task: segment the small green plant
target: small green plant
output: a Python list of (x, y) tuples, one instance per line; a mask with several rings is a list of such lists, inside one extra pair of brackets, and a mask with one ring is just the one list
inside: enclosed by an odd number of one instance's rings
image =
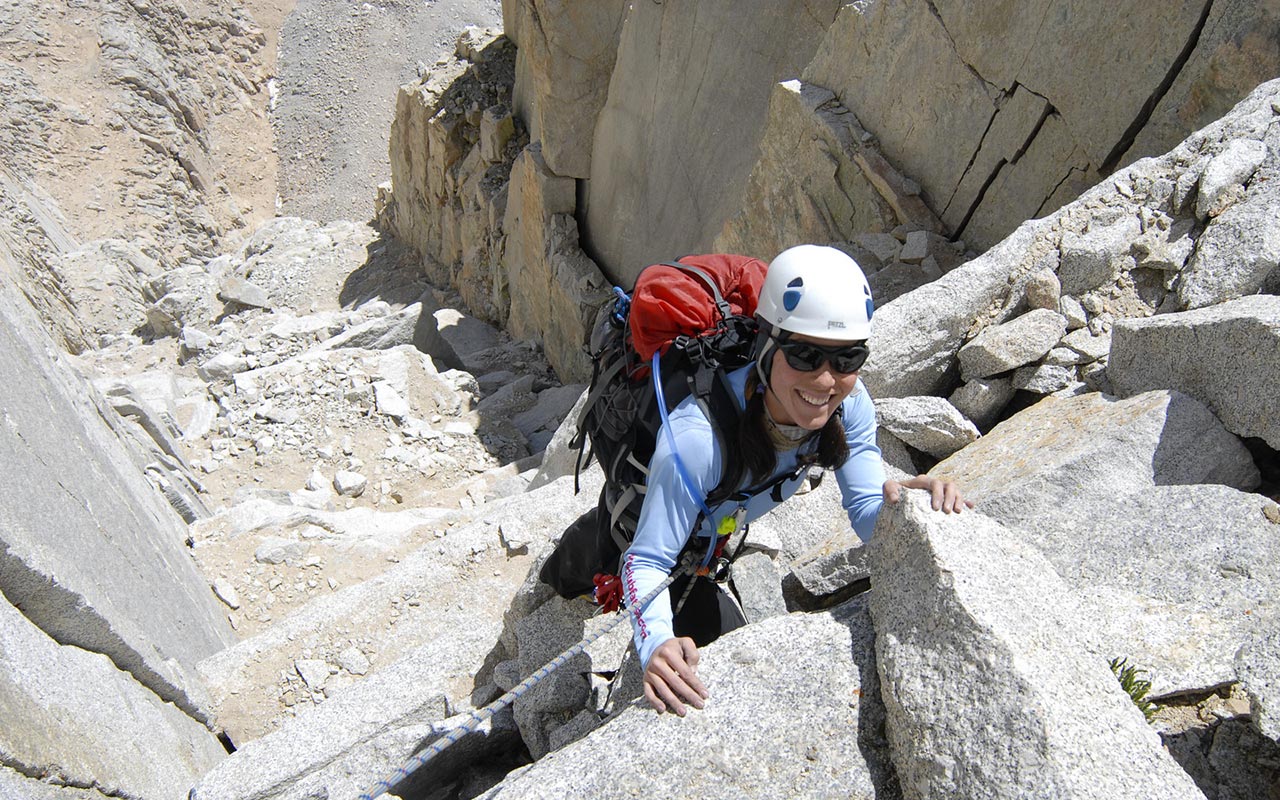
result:
[(1111, 670), (1116, 676), (1121, 686), (1144, 716), (1147, 721), (1151, 722), (1157, 709), (1154, 703), (1145, 698), (1151, 687), (1151, 682), (1140, 677), (1148, 672), (1127, 664), (1127, 658), (1114, 658), (1109, 663)]

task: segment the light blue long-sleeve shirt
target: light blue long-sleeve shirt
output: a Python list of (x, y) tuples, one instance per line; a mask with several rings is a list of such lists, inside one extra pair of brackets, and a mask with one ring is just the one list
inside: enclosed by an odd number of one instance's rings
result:
[[(659, 432), (634, 540), (622, 560), (622, 572), (625, 600), (629, 607), (661, 583), (673, 569), (690, 536), (711, 537), (722, 518), (733, 513), (739, 504), (729, 501), (711, 508), (712, 516), (693, 531), (701, 509), (699, 501), (716, 488), (723, 472), (722, 456), (712, 427), (692, 396), (673, 409), (668, 420), (672, 438), (664, 429)], [(863, 541), (870, 539), (881, 504), (884, 470), (876, 440), (876, 424), (873, 404), (860, 380), (844, 402), (842, 416), (850, 457), (834, 472), (842, 494), (842, 504), (856, 533)], [(633, 620), (635, 647), (645, 667), (655, 649), (673, 636), (670, 592), (662, 592)], [(778, 505), (767, 490), (746, 501), (746, 522), (751, 522)], [(771, 478), (795, 471), (800, 450), (777, 452), (777, 467)], [(744, 404), (745, 383), (753, 367), (747, 366), (727, 376), (741, 408)], [(804, 476), (783, 482), (780, 494), (784, 501), (796, 492)], [(677, 470), (671, 447), (671, 438), (693, 486), (688, 488)]]

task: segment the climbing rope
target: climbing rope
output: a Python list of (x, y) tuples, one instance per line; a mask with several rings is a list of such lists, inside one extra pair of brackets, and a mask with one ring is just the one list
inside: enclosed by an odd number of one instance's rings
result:
[(615, 627), (623, 620), (642, 610), (657, 596), (682, 574), (693, 569), (695, 554), (690, 553), (676, 570), (672, 571), (664, 581), (643, 597), (631, 608), (624, 609), (612, 620), (563, 652), (511, 690), (483, 708), (473, 712), (463, 724), (443, 735), (422, 752), (415, 755), (393, 773), (379, 781), (359, 796), (357, 800), (375, 800), (406, 779), (438, 754), (478, 727), (502, 709), (508, 706), (534, 686)]

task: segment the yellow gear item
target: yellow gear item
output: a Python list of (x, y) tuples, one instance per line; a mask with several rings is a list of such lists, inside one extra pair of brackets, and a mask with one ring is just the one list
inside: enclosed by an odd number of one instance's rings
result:
[(724, 516), (717, 527), (717, 536), (725, 536), (730, 535), (736, 531), (737, 527), (737, 520), (734, 514)]

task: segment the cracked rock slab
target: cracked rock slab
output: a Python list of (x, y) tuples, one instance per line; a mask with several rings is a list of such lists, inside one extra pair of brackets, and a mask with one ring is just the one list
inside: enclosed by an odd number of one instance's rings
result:
[[(0, 727), (0, 764), (19, 767), (23, 773), (71, 786), (92, 787), (110, 795), (175, 800), (186, 800), (186, 788), (225, 757), (225, 751), (210, 731), (171, 704), (163, 701), (104, 656), (55, 642), (0, 596), (0, 704), (5, 722)], [(8, 795), (0, 775), (0, 796), (29, 797), (33, 794)]]
[(24, 775), (6, 766), (0, 766), (0, 797), (24, 800), (108, 800), (108, 796), (95, 789), (75, 788), (47, 783)]
[(193, 669), (198, 660), (230, 644), (234, 637), (211, 590), (196, 570), (183, 543), (187, 532), (183, 522), (144, 476), (128, 443), (127, 428), (96, 391), (70, 368), (26, 304), (5, 282), (0, 288), (0, 400), (5, 425), (0, 425), (0, 482), (18, 502), (7, 502), (0, 516), (0, 589), (42, 630), (60, 642), (104, 654), (158, 694), (198, 717), (207, 714), (207, 700)]

